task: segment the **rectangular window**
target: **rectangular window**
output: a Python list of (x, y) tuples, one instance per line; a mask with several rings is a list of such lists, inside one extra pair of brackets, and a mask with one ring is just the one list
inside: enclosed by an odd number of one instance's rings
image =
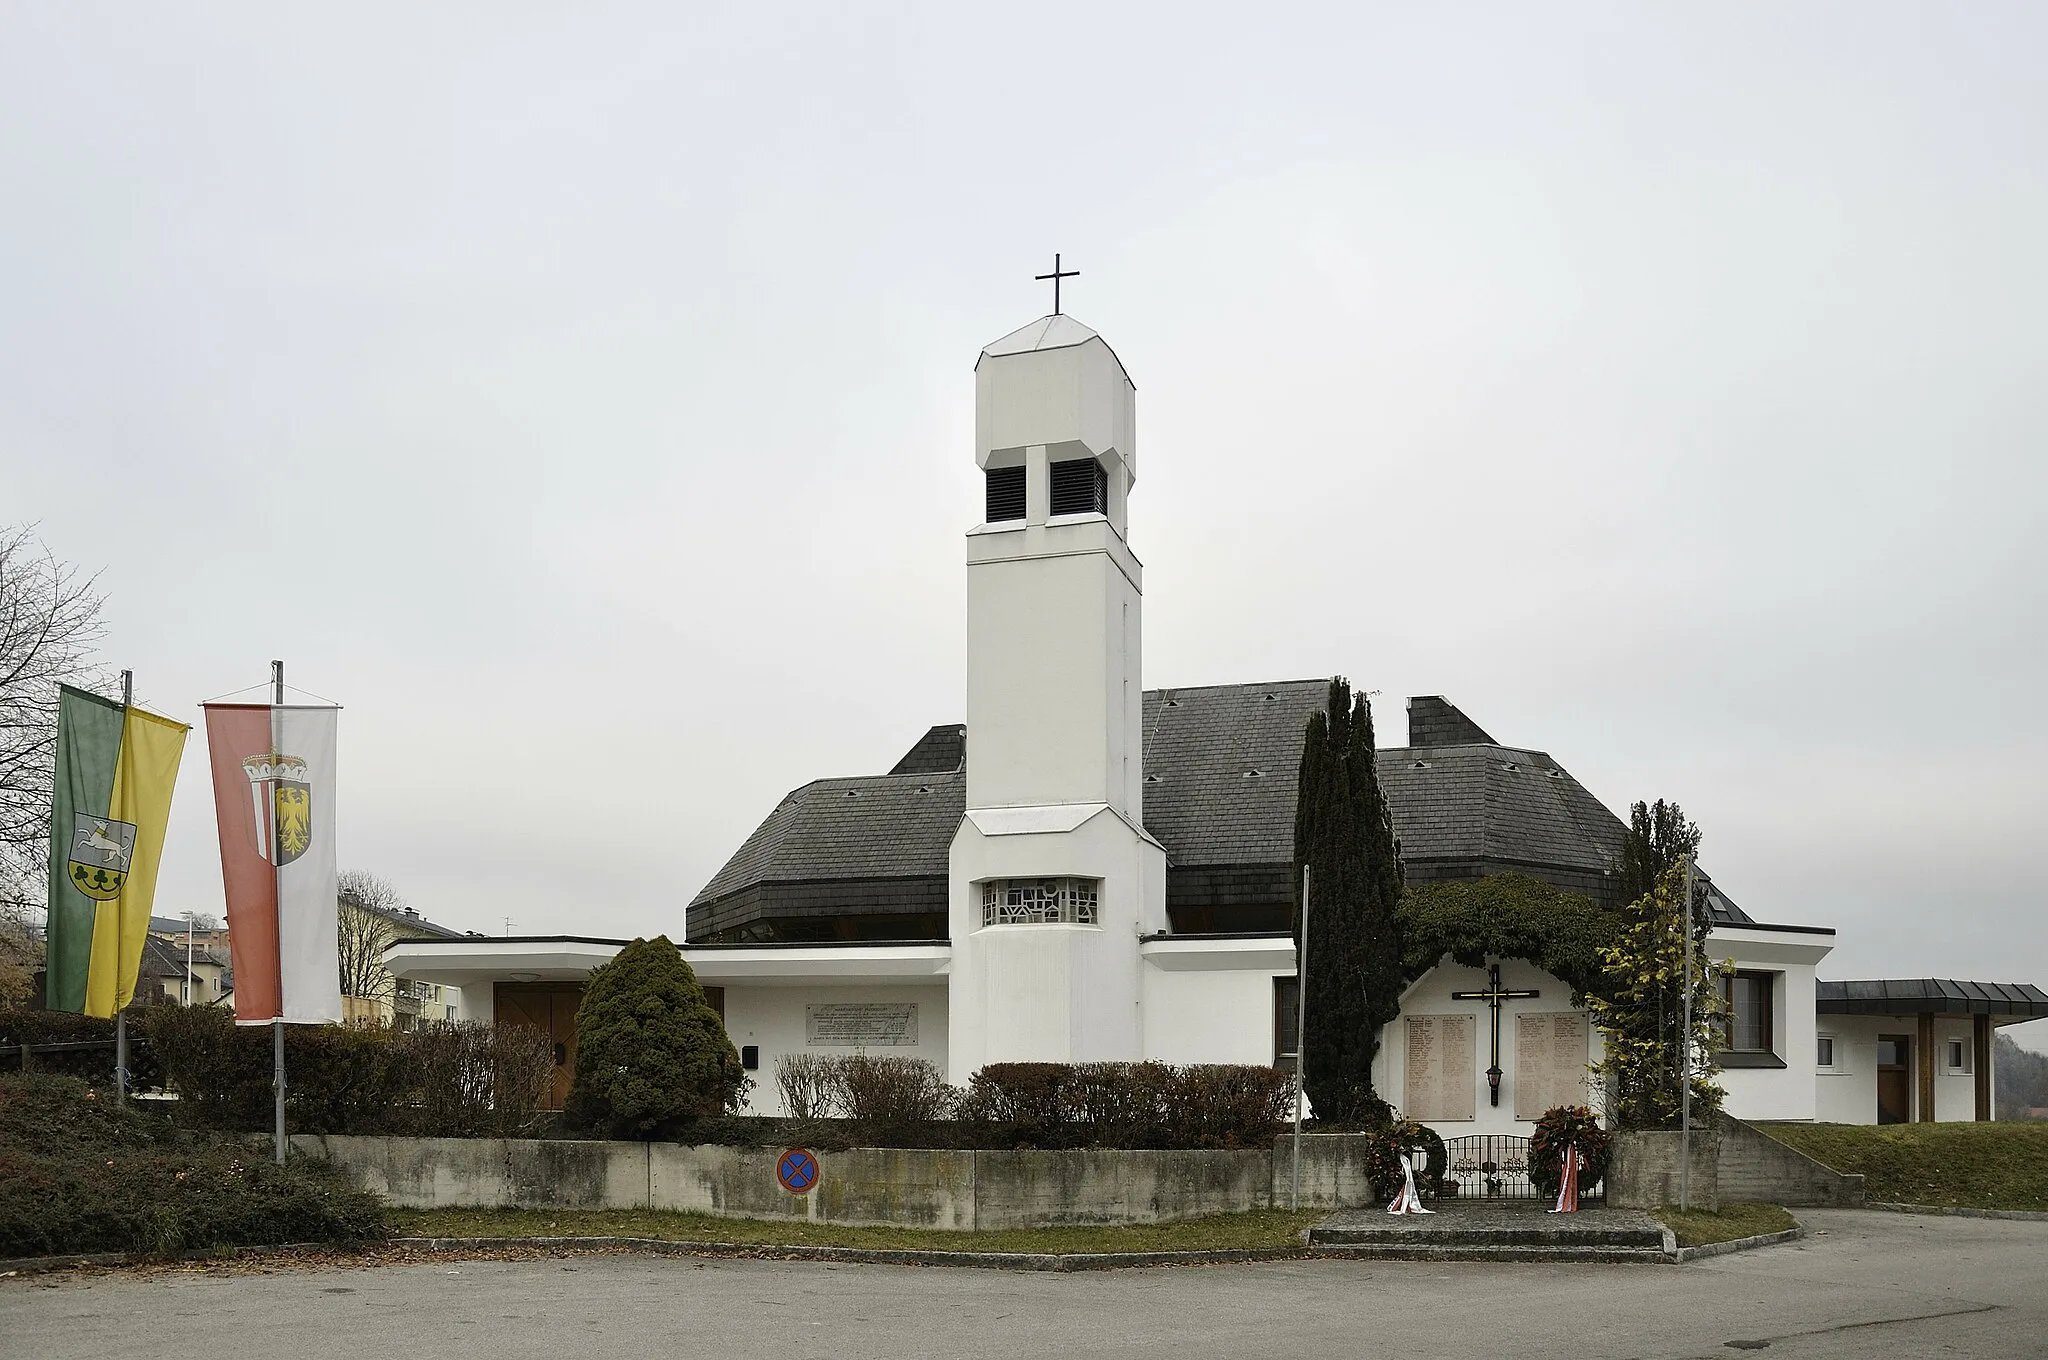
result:
[(1274, 999), (1274, 1066), (1291, 1071), (1297, 1058), (1297, 1023), (1299, 1016), (1299, 983), (1297, 977), (1275, 977), (1273, 981)]
[(1835, 1039), (1831, 1036), (1822, 1035), (1817, 1037), (1817, 1065), (1822, 1068), (1835, 1068)]
[(983, 883), (983, 926), (1055, 924), (1098, 925), (1100, 880), (1075, 878), (989, 880)]
[(1969, 1044), (1963, 1039), (1949, 1039), (1944, 1043), (1947, 1070), (1953, 1073), (1969, 1073)]
[(1773, 1031), (1772, 1000), (1775, 977), (1772, 973), (1742, 971), (1727, 979), (1725, 995), (1729, 1008), (1725, 1030), (1726, 1051), (1738, 1053), (1771, 1053)]
[(986, 522), (992, 523), (1025, 519), (1026, 515), (1025, 467), (1021, 466), (986, 469)]
[(1107, 514), (1107, 489), (1106, 472), (1102, 465), (1092, 458), (1054, 462), (1051, 466), (1051, 515), (1096, 513)]

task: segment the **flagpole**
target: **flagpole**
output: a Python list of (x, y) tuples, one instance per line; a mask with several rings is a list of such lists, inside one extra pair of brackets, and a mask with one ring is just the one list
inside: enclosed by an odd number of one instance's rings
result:
[(1302, 879), (1302, 904), (1297, 965), (1297, 1010), (1295, 1080), (1292, 1152), (1291, 1198), (1290, 1206), (1293, 1211), (1299, 1209), (1300, 1169), (1305, 1063), (1305, 1009), (1308, 948), (1308, 922), (1310, 879), (1310, 867), (1304, 864)]
[[(280, 991), (279, 1014), (273, 1026), (274, 1102), (274, 1156), (276, 1164), (283, 1166), (286, 1160), (286, 1102), (285, 1031), (282, 1013), (282, 991)], [(281, 706), (284, 702), (284, 663), (280, 660), (272, 660), (272, 678), (273, 704)], [(278, 935), (282, 939), (281, 920)], [(276, 874), (274, 858), (272, 873)], [(273, 844), (273, 857), (277, 853)]]
[[(116, 982), (115, 1085), (116, 1104), (124, 1104), (128, 1077), (128, 1041), (126, 1021), (126, 1007), (118, 1004), (118, 977)], [(132, 703), (132, 670), (124, 669), (121, 673), (124, 723), (127, 709)]]
[(1681, 1031), (1680, 1054), (1681, 1109), (1680, 1211), (1689, 1211), (1690, 1136), (1691, 1128), (1691, 1006), (1693, 983), (1693, 857), (1688, 853), (1685, 863), (1683, 912), (1681, 917), (1684, 945), (1684, 988), (1681, 999)]

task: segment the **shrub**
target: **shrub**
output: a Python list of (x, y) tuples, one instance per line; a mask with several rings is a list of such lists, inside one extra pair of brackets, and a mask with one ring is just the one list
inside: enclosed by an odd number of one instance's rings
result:
[[(0, 1071), (22, 1071), (20, 1045), (89, 1041), (114, 1041), (116, 1023), (111, 1019), (26, 1007), (0, 1008)], [(96, 1085), (112, 1087), (113, 1049), (109, 1048), (30, 1056), (28, 1070), (69, 1075)], [(131, 1090), (153, 1090), (162, 1085), (163, 1070), (147, 1037), (149, 1015), (164, 1007), (136, 1008), (129, 1010), (129, 1070)]]
[(775, 1076), (788, 1118), (805, 1121), (828, 1118), (838, 1113), (838, 1078), (834, 1058), (819, 1054), (793, 1053), (780, 1056), (775, 1065)]
[(1583, 1195), (1591, 1192), (1604, 1176), (1611, 1157), (1611, 1139), (1590, 1108), (1583, 1106), (1557, 1106), (1545, 1112), (1538, 1120), (1530, 1145), (1529, 1176), (1533, 1187), (1544, 1197), (1555, 1197), (1561, 1185), (1563, 1151), (1568, 1146), (1577, 1146), (1580, 1168), (1578, 1192)]
[(696, 1120), (736, 1109), (750, 1084), (722, 1023), (677, 947), (665, 936), (629, 942), (614, 959), (592, 972), (577, 1013), (577, 1068), (564, 1113), (574, 1126), (611, 1137), (648, 1138), (671, 1136)]
[(387, 1232), (376, 1198), (348, 1183), (321, 1163), (298, 1161), (280, 1169), (262, 1152), (227, 1143), (209, 1144), (153, 1112), (116, 1105), (84, 1082), (54, 1075), (0, 1076), (0, 1258), (108, 1250), (155, 1254), (253, 1244), (378, 1240)]
[(959, 1106), (960, 1119), (981, 1125), (980, 1146), (1238, 1148), (1267, 1146), (1279, 1131), (1291, 1088), (1288, 1075), (1264, 1066), (1174, 1066), (1151, 1062), (1070, 1065), (1046, 1063), (992, 1064), (975, 1073)]
[(837, 1087), (843, 1112), (877, 1142), (950, 1116), (958, 1096), (935, 1065), (924, 1059), (856, 1054), (835, 1059)]
[[(287, 1126), (291, 1132), (441, 1136), (515, 1136), (531, 1130), (552, 1077), (552, 1054), (545, 1037), (530, 1028), (459, 1023), (402, 1031), (373, 1026), (286, 1026)], [(267, 1130), (273, 1124), (272, 1035), (269, 1026), (236, 1026), (228, 1012), (214, 1007), (156, 1007), (147, 1014), (148, 1037), (178, 1095), (177, 1118), (194, 1127), (239, 1131)]]

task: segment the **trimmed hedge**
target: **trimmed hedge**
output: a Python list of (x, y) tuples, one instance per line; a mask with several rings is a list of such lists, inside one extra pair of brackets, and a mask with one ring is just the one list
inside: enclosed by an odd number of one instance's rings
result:
[[(26, 1007), (0, 1007), (0, 1072), (17, 1073), (23, 1070), (19, 1046), (82, 1041), (104, 1041), (111, 1044), (115, 1037), (115, 1022), (111, 1019)], [(113, 1051), (111, 1047), (67, 1053), (31, 1054), (26, 1071), (71, 1075), (96, 1085), (112, 1086)], [(163, 1084), (163, 1070), (147, 1037), (147, 1016), (161, 1007), (137, 1007), (129, 1009), (129, 1070), (131, 1090), (155, 1090)]]
[[(553, 1052), (545, 1036), (529, 1027), (458, 1023), (401, 1031), (372, 1026), (286, 1026), (287, 1128), (292, 1133), (379, 1134), (454, 1137), (531, 1137), (544, 1117), (540, 1107), (553, 1076)], [(177, 1119), (194, 1127), (245, 1132), (270, 1130), (274, 1116), (272, 1028), (239, 1025), (220, 1007), (165, 1007), (147, 1012), (146, 1033), (178, 1099)]]
[(0, 1075), (0, 1258), (95, 1252), (127, 1252), (159, 1255), (243, 1245), (381, 1240), (388, 1233), (379, 1202), (318, 1162), (297, 1162), (279, 1169), (264, 1148), (209, 1142), (132, 1103), (123, 1109), (83, 1081), (58, 1075)]
[(973, 1075), (958, 1107), (960, 1122), (982, 1126), (982, 1146), (1053, 1148), (1100, 1147), (1139, 1148), (1263, 1148), (1279, 1133), (1292, 1088), (1289, 1075), (1273, 1067), (1244, 1065), (1173, 1065), (1147, 1062), (1076, 1064), (1034, 1063), (990, 1064)]

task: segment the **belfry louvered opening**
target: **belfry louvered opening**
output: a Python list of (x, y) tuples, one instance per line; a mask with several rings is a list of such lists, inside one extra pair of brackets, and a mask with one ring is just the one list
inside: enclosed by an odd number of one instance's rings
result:
[(1019, 466), (986, 469), (986, 499), (985, 520), (990, 523), (1024, 519), (1026, 515), (1026, 492), (1025, 467)]
[(1105, 468), (1093, 458), (1086, 458), (1051, 463), (1051, 515), (1095, 513), (1107, 514), (1107, 481)]

